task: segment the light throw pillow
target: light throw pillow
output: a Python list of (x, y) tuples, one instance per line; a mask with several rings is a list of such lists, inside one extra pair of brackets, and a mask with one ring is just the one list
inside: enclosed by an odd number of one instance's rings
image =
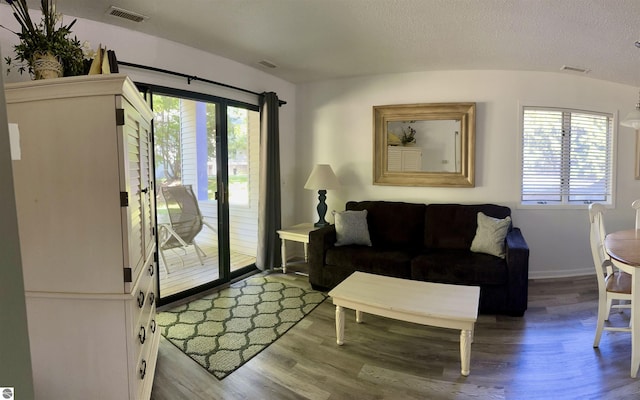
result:
[(488, 216), (481, 212), (477, 213), (477, 227), (476, 234), (472, 242), (470, 250), (474, 252), (484, 253), (496, 256), (501, 258), (505, 258), (505, 246), (504, 242), (511, 223), (511, 219), (509, 215), (504, 219), (495, 218)]
[(335, 224), (337, 240), (334, 246), (357, 245), (372, 246), (368, 229), (367, 218), (367, 210), (357, 211), (349, 210), (340, 212), (332, 211), (335, 218)]

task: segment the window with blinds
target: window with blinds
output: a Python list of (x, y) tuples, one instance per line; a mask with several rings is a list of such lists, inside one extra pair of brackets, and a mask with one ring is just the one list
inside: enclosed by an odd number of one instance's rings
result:
[(613, 135), (613, 115), (611, 114), (566, 109), (535, 107), (523, 107), (522, 150), (522, 179), (521, 204), (588, 204), (594, 202), (612, 203)]

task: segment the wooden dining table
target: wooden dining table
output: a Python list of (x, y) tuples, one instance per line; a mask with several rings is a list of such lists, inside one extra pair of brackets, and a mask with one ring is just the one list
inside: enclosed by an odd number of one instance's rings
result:
[(637, 376), (640, 365), (640, 230), (631, 229), (611, 233), (606, 236), (605, 241), (605, 249), (611, 258), (613, 264), (622, 271), (629, 273), (632, 277), (632, 294), (631, 307), (633, 318), (631, 318), (632, 322), (632, 344), (631, 367), (630, 374), (633, 379)]

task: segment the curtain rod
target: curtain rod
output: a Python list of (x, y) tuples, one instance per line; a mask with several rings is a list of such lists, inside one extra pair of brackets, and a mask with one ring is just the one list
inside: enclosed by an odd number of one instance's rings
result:
[[(187, 83), (189, 84), (193, 81), (200, 81), (211, 84), (247, 93), (252, 94), (257, 96), (261, 96), (263, 94), (246, 89), (211, 80), (192, 75), (189, 75), (173, 71), (163, 69), (155, 67), (138, 64), (122, 61), (116, 61), (119, 65), (158, 72), (171, 75), (182, 77), (187, 79)], [(279, 99), (279, 105), (281, 106), (288, 103), (285, 101)]]

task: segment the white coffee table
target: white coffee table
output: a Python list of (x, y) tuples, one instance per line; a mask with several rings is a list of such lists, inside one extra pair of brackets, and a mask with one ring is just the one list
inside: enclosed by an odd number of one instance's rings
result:
[(470, 369), (470, 355), (475, 323), (477, 318), (480, 287), (432, 283), (389, 277), (359, 272), (355, 272), (328, 293), (336, 307), (336, 328), (337, 344), (341, 346), (344, 342), (344, 307), (356, 310), (356, 322), (362, 322), (362, 313), (364, 312), (395, 319), (426, 325), (460, 330), (461, 375), (468, 376)]

